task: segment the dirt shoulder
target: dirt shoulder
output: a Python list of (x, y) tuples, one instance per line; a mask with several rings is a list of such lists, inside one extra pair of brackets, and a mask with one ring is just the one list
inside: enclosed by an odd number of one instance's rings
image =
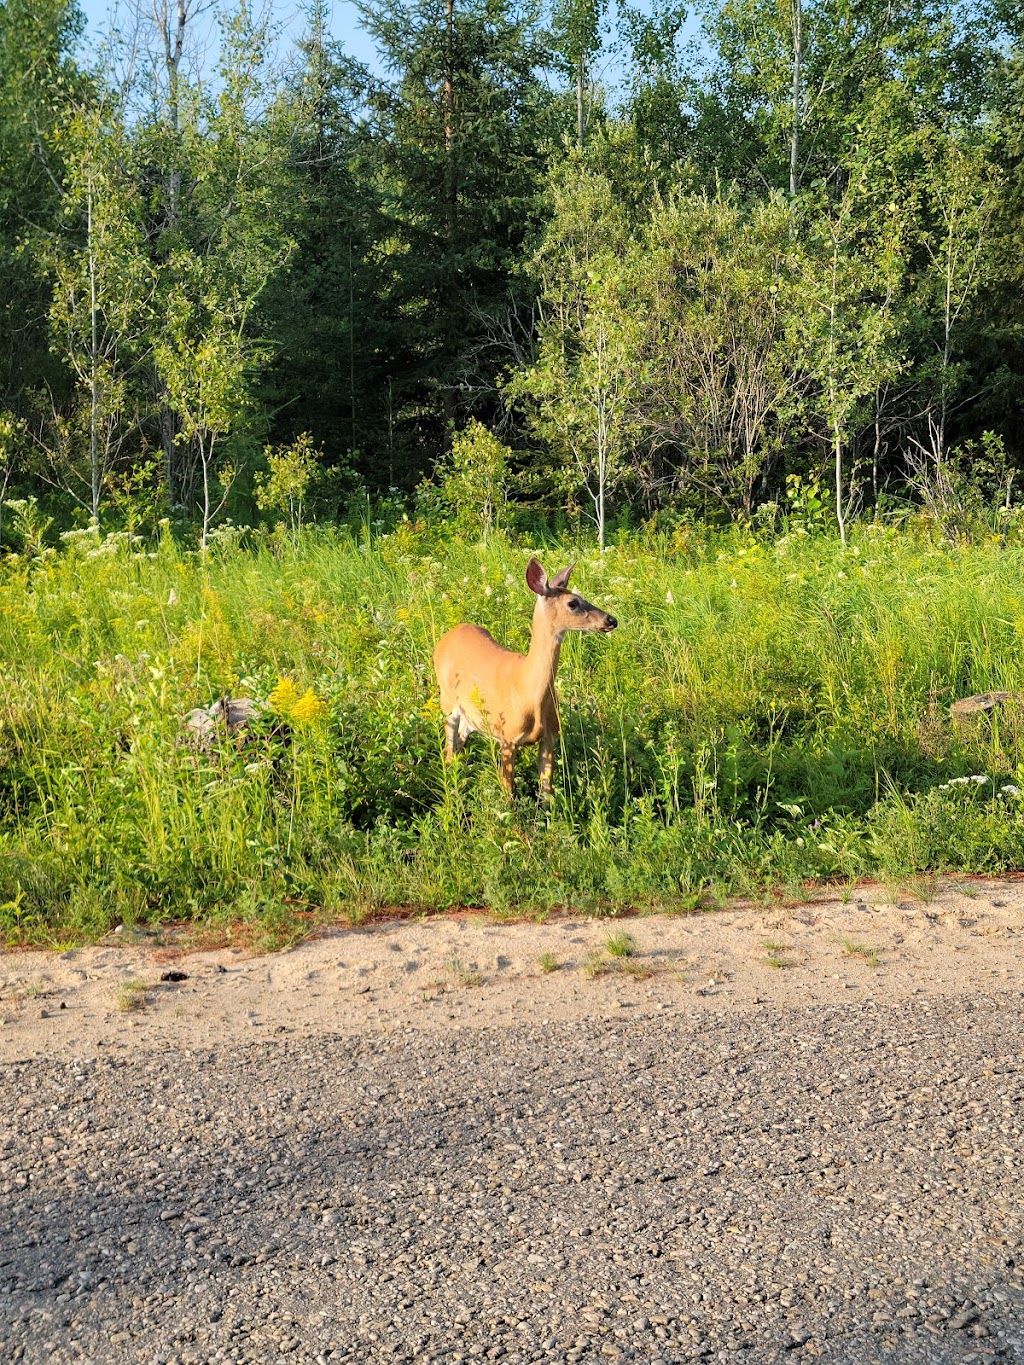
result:
[[(794, 908), (739, 906), (712, 913), (613, 920), (572, 918), (504, 925), (484, 918), (434, 919), (326, 932), (290, 951), (257, 957), (236, 949), (190, 952), (120, 942), (57, 953), (15, 951), (0, 955), (0, 1062), (128, 1045), (135, 1049), (179, 1049), (288, 1033), (357, 1035), (395, 1030), (437, 1031), (538, 1022), (726, 1011), (874, 998), (881, 1001), (1019, 985), (1023, 975), (1019, 949), (1024, 928), (1024, 884), (1006, 879), (939, 884), (927, 899), (895, 898), (882, 887), (862, 887), (849, 899), (822, 898)], [(636, 948), (630, 956), (614, 957), (607, 947), (610, 937), (627, 933)]]

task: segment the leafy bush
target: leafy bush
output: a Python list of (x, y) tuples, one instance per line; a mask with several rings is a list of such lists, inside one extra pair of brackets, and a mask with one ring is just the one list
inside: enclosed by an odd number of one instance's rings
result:
[(476, 419), (471, 419), (467, 425), (453, 436), (449, 451), (437, 463), (433, 479), (420, 487), (420, 500), (427, 515), (441, 515), (456, 532), (485, 541), (491, 533), (502, 525), (509, 494), (511, 451)]
[(1024, 867), (1024, 804), (1020, 787), (983, 773), (951, 779), (925, 792), (892, 796), (878, 807), (871, 826), (877, 860), (887, 872), (901, 873), (928, 870), (994, 873)]

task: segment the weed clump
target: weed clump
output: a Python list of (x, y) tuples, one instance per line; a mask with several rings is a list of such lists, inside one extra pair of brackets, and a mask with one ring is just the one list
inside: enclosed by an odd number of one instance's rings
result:
[(144, 1010), (148, 1003), (147, 992), (149, 988), (146, 982), (141, 980), (130, 980), (121, 984), (118, 990), (116, 1000), (116, 1007), (118, 1011), (123, 1013), (138, 1012)]
[(859, 957), (868, 965), (874, 967), (880, 965), (879, 949), (861, 943), (849, 940), (844, 940), (842, 946), (844, 951), (848, 956)]
[(605, 949), (612, 958), (621, 960), (633, 957), (637, 951), (637, 945), (632, 936), (625, 932), (620, 931), (609, 936), (605, 941)]
[(586, 975), (592, 979), (613, 973), (642, 979), (654, 975), (654, 968), (650, 961), (639, 959), (636, 941), (626, 932), (616, 932), (606, 938), (602, 947), (592, 950), (585, 959), (584, 968)]
[(455, 985), (467, 988), (477, 987), (483, 985), (485, 976), (473, 965), (466, 965), (459, 959), (453, 959), (447, 966), (448, 975)]
[(776, 969), (783, 969), (791, 965), (785, 954), (788, 950), (786, 944), (772, 940), (766, 940), (764, 945), (767, 965)]

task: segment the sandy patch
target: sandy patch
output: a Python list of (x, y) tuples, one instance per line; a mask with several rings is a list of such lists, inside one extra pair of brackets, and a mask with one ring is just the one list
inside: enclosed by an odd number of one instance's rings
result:
[[(0, 955), (0, 1062), (40, 1055), (82, 1055), (105, 1046), (181, 1050), (294, 1032), (307, 1036), (363, 1034), (398, 1029), (437, 1030), (604, 1017), (624, 1011), (633, 1018), (696, 1012), (940, 995), (1023, 983), (1024, 884), (1004, 879), (940, 884), (929, 898), (895, 897), (881, 887), (862, 887), (849, 899), (822, 898), (791, 909), (742, 905), (713, 913), (606, 920), (574, 918), (503, 925), (484, 918), (434, 919), (328, 932), (290, 951), (257, 957), (236, 949), (182, 953), (119, 943), (52, 953), (16, 951)], [(607, 941), (627, 933), (636, 947), (631, 956), (613, 957)], [(166, 973), (183, 973), (184, 980), (162, 980)]]

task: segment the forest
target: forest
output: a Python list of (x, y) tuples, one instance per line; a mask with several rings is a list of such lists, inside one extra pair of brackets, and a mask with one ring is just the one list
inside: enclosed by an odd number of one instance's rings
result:
[(731, 0), (690, 11), (668, 0), (612, 14), (602, 0), (555, 0), (548, 8), (499, 0), (388, 0), (359, 7), (378, 59), (371, 72), (330, 36), (327, 0), (312, 0), (300, 39), (284, 44), (270, 17), (234, 0), (129, 3), (102, 44), (84, 45), (82, 13), (66, 0), (5, 0), (0, 18), (0, 539), (10, 547), (89, 524), (153, 534), (163, 518), (204, 545), (217, 525), (344, 518), (356, 506), (441, 516), (469, 508), (485, 527), (497, 522), (589, 527), (603, 546), (612, 527), (682, 516), (723, 524), (821, 503), (841, 534), (859, 513), (918, 506), (953, 535), (978, 516), (1013, 518), (1023, 453), (1024, 51), (1016, 6), (927, 0)]

